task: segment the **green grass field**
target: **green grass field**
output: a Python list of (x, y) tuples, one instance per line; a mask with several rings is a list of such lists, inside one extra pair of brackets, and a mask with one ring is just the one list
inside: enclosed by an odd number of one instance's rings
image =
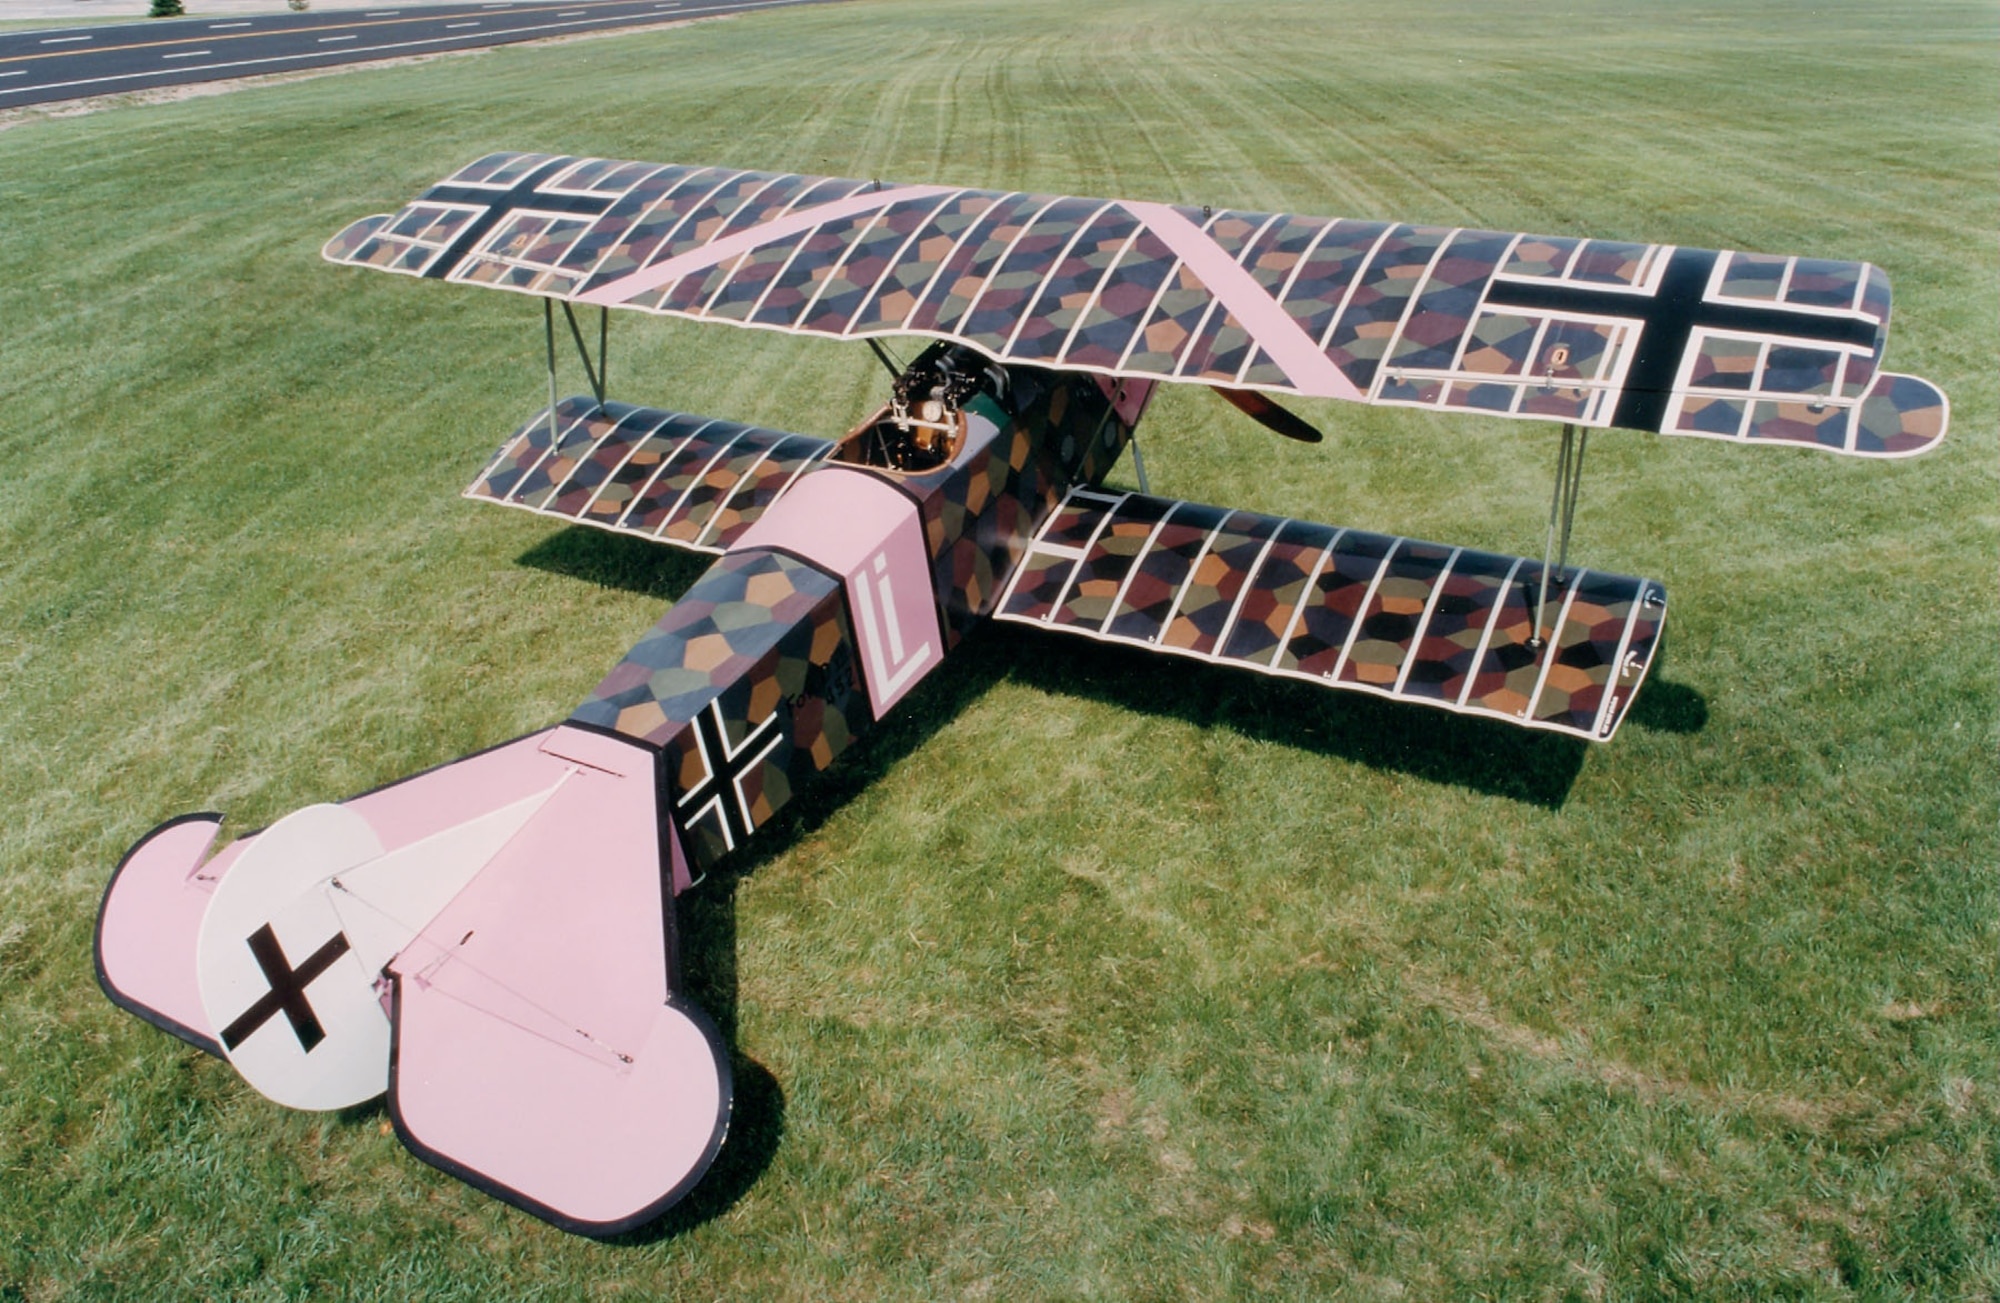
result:
[[(1991, 1298), (2000, 1286), (2000, 1085), (1996, 1085), (1996, 486), (2000, 15), (1989, 3), (1263, 3), (857, 2), (63, 116), (11, 114), (0, 149), (0, 1299), (1147, 1298)], [(1889, 362), (1949, 391), (1955, 428), (1939, 452), (1896, 465), (1611, 433), (1593, 439), (1576, 549), (1591, 565), (1663, 579), (1673, 597), (1668, 650), (1616, 742), (1602, 748), (1009, 630), (987, 630), (722, 878), (684, 901), (696, 994), (729, 1036), (740, 1090), (733, 1134), (708, 1182), (655, 1229), (610, 1246), (564, 1236), (418, 1163), (375, 1106), (328, 1117), (281, 1112), (213, 1061), (110, 1007), (91, 976), (98, 895), (123, 849), (161, 818), (206, 807), (246, 829), (561, 719), (701, 564), (456, 498), (489, 449), (543, 401), (538, 313), (529, 301), (324, 267), (319, 243), (491, 148), (549, 150), (1597, 235), (1876, 261), (1898, 290)], [(1539, 549), (1555, 438), (1539, 428), (1304, 403), (1333, 436), (1317, 450), (1275, 441), (1196, 391), (1159, 401), (1144, 430), (1154, 491), (1515, 552)], [(627, 316), (613, 325), (612, 388), (619, 397), (834, 434), (884, 391), (865, 350)]]

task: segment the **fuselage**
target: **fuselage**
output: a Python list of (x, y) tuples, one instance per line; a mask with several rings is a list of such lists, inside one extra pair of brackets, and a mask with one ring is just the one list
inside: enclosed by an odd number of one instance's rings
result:
[(654, 747), (664, 755), (661, 818), (671, 821), (693, 870), (702, 872), (746, 840), (934, 669), (993, 608), (1038, 528), (1072, 488), (1100, 484), (1127, 442), (1148, 395), (1135, 386), (1122, 392), (1091, 376), (996, 364), (968, 350), (939, 344), (921, 356), (896, 382), (896, 400), (848, 433), (829, 458), (799, 477), (728, 549), (600, 683), (568, 722)]

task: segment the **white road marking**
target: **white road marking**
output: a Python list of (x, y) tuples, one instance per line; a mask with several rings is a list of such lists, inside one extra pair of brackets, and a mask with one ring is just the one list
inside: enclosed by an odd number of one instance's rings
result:
[(327, 43), (356, 40), (359, 39), (358, 34), (346, 34), (341, 35), (318, 38), (318, 43)]
[(77, 35), (42, 39), (39, 43), (43, 45), (50, 45), (83, 41), (87, 41), (93, 38), (89, 35)]
[(162, 56), (163, 60), (183, 59), (193, 57), (212, 55), (212, 50), (205, 49), (201, 50), (166, 54)]
[(250, 27), (252, 24), (248, 21), (240, 21), (236, 22), (209, 24), (209, 30), (220, 30)]
[[(161, 75), (157, 72), (137, 72), (75, 79), (0, 91), (0, 98), (25, 93), (31, 94), (82, 87), (108, 86)], [(237, 60), (212, 65), (205, 71), (216, 72), (238, 69), (267, 68), (273, 65), (309, 63), (313, 59), (340, 56), (346, 52), (326, 51), (321, 52)], [(781, 6), (788, 0), (740, 0), (740, 2), (699, 5), (677, 9), (680, 15), (689, 17)], [(393, 43), (367, 48), (371, 57), (386, 58), (394, 51), (427, 49), (457, 38), (441, 36)], [(566, 22), (539, 24), (510, 30), (509, 35), (518, 36), (528, 33), (565, 31), (580, 25), (577, 19)], [(382, 11), (393, 14), (401, 11)], [(364, 16), (378, 16), (372, 12)]]

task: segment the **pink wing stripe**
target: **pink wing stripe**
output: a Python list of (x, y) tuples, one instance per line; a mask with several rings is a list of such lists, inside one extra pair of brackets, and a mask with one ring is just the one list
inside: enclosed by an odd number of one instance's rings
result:
[(605, 307), (616, 306), (630, 299), (763, 246), (803, 232), (827, 222), (889, 207), (900, 202), (955, 193), (954, 188), (939, 186), (904, 186), (870, 191), (793, 212), (716, 240), (709, 244), (634, 272), (577, 297), (576, 302)]
[(1195, 224), (1167, 205), (1123, 200), (1123, 206), (1145, 223), (1202, 281), (1259, 345), (1279, 365), (1296, 388), (1305, 395), (1365, 401), (1365, 397), (1282, 307), (1252, 276)]

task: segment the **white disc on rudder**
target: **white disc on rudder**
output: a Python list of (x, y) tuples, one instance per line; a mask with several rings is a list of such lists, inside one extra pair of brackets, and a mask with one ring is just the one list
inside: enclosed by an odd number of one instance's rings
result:
[(355, 1105), (384, 1093), (388, 1080), (391, 1027), (374, 986), (380, 971), (367, 969), (323, 886), (330, 877), (380, 857), (384, 849), (364, 817), (338, 805), (314, 805), (286, 816), (256, 837), (218, 886), (203, 919), (195, 954), (198, 984), (206, 1015), (233, 1066), (259, 1093), (290, 1107), (322, 1111)]

